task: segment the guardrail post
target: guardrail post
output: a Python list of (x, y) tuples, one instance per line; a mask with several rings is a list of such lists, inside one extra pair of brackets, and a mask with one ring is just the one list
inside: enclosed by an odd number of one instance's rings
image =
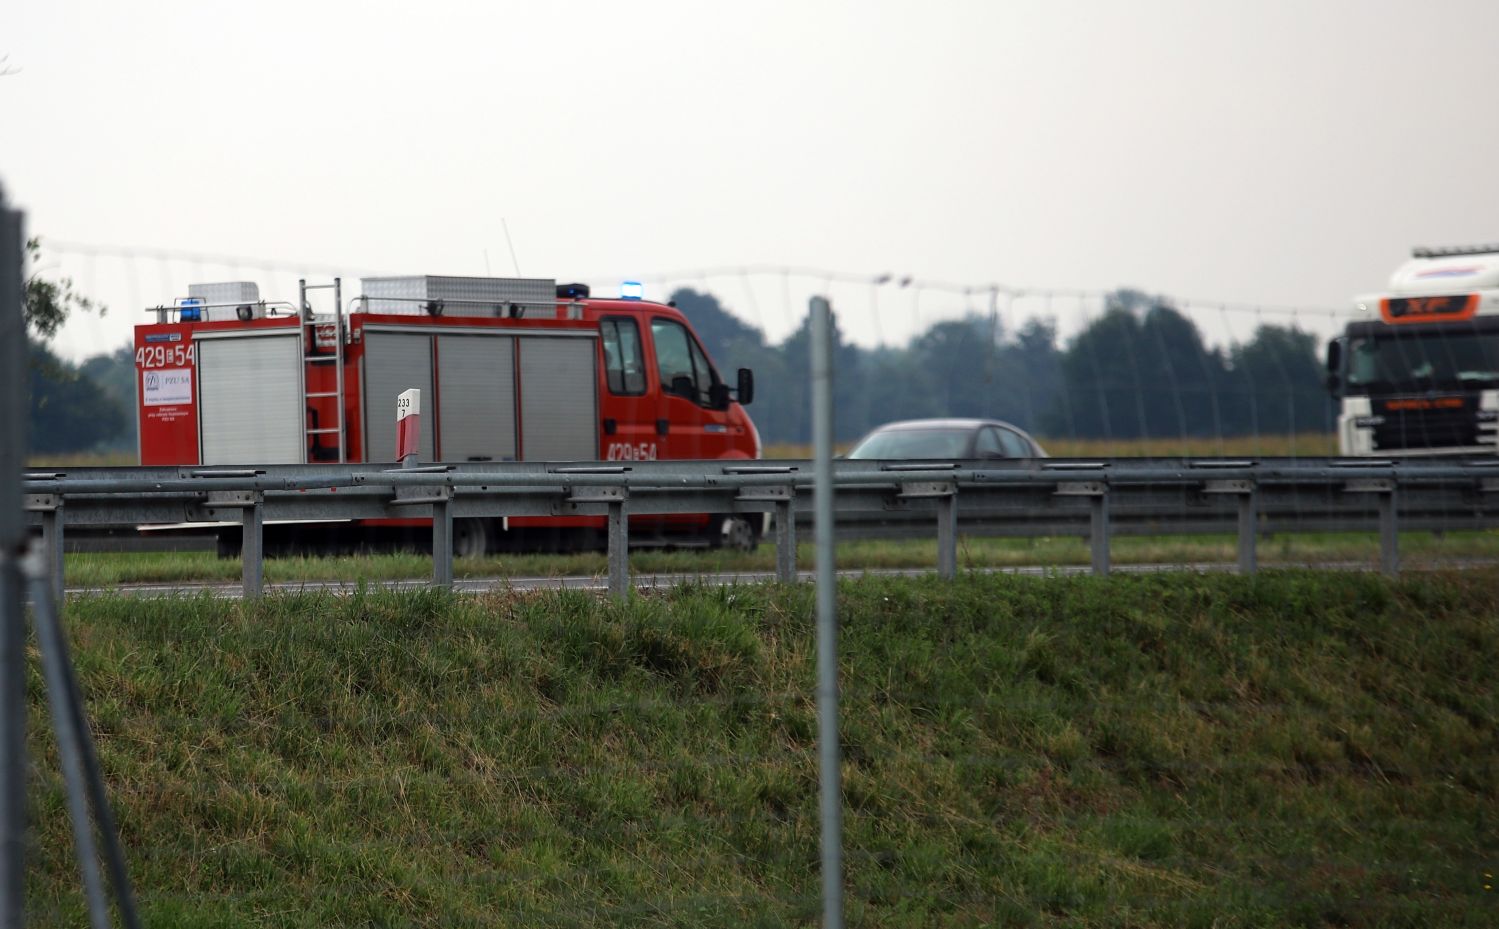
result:
[(449, 588), (453, 587), (453, 523), (449, 499), (445, 498), (432, 504), (432, 516), (433, 584), (438, 587)]
[(568, 515), (575, 513), (581, 508), (587, 508), (586, 512), (597, 513), (595, 506), (600, 503), (606, 504), (608, 580), (608, 593), (616, 599), (626, 599), (630, 589), (628, 553), (628, 531), (627, 504), (629, 491), (623, 474), (629, 469), (611, 465), (601, 466), (569, 467), (556, 472), (570, 474), (620, 474), (620, 484), (611, 486), (588, 485), (569, 487), (567, 498), (561, 504), (561, 514)]
[(1398, 522), (1396, 508), (1396, 491), (1393, 482), (1388, 492), (1380, 494), (1378, 499), (1381, 546), (1381, 560), (1382, 572), (1388, 576), (1396, 576), (1399, 572)]
[(624, 499), (608, 501), (608, 588), (610, 596), (619, 599), (627, 598), (630, 587), (628, 552), (628, 526)]
[(783, 583), (794, 583), (797, 579), (797, 542), (792, 500), (777, 501), (774, 516), (776, 523), (776, 558), (777, 580)]
[(1252, 488), (1249, 492), (1240, 495), (1238, 499), (1238, 569), (1241, 574), (1248, 575), (1257, 573), (1257, 494)]
[(1102, 576), (1110, 573), (1110, 537), (1108, 485), (1105, 481), (1073, 481), (1059, 483), (1054, 493), (1058, 496), (1082, 496), (1090, 499), (1090, 530), (1091, 566), (1093, 574)]
[(956, 576), (956, 540), (957, 536), (956, 509), (957, 484), (953, 481), (906, 481), (899, 485), (893, 505), (901, 508), (909, 501), (915, 499), (932, 499), (936, 501), (937, 515), (937, 571), (940, 577), (951, 579)]
[(1381, 572), (1388, 576), (1396, 576), (1399, 572), (1398, 525), (1396, 506), (1396, 482), (1389, 478), (1361, 478), (1347, 481), (1343, 490), (1348, 493), (1372, 493), (1377, 495), (1378, 517), (1381, 553)]
[(1110, 536), (1109, 501), (1107, 492), (1103, 491), (1091, 497), (1090, 535), (1091, 551), (1091, 566), (1093, 574), (1100, 576), (1108, 575), (1111, 569), (1110, 558)]
[(241, 545), (243, 598), (256, 599), (262, 595), (264, 575), (263, 522), (263, 493), (255, 490), (250, 501), (242, 508), (242, 540)]
[(1210, 495), (1234, 495), (1237, 499), (1237, 561), (1239, 573), (1245, 575), (1254, 574), (1257, 570), (1257, 495), (1255, 483), (1250, 480), (1229, 479), (1225, 480), (1210, 480), (1205, 483), (1202, 493)]
[(64, 570), (64, 532), (62, 508), (65, 499), (59, 494), (30, 494), (25, 497), (25, 509), (40, 514), (42, 533), (41, 538), (43, 563), (46, 567), (54, 600), (61, 605), (65, 593)]
[(938, 498), (937, 503), (937, 571), (940, 577), (947, 579), (955, 578), (957, 562), (956, 552), (957, 546), (956, 494)]

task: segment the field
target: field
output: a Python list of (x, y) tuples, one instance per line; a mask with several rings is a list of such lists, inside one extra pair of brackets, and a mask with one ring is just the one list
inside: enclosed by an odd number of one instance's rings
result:
[[(274, 596), (258, 603), (73, 597), (66, 613), (147, 926), (814, 926), (819, 920), (812, 588), (798, 587), (679, 588), (618, 604), (576, 592), (459, 597), (436, 591)], [(870, 578), (840, 585), (848, 924), (876, 926), (1492, 926), (1498, 914), (1490, 876), (1499, 862), (1495, 658), (1499, 653), (1499, 572), (1486, 570), (1402, 578), (1286, 571), (1237, 576)], [(31, 672), (34, 823), (28, 909), (33, 926), (84, 923), (53, 751), (41, 734), (43, 696)]]

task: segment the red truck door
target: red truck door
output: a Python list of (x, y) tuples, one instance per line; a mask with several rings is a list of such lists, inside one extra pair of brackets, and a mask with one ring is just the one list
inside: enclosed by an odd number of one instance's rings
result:
[(637, 316), (611, 315), (600, 319), (600, 341), (602, 380), (600, 411), (601, 452), (604, 460), (652, 460), (659, 457), (662, 436), (658, 434), (657, 405), (651, 394), (644, 345)]
[(664, 421), (664, 434), (659, 437), (659, 457), (675, 459), (715, 459), (725, 457), (733, 446), (727, 410), (712, 409), (711, 390), (718, 379), (705, 353), (690, 330), (678, 320), (663, 316), (650, 316), (649, 322), (659, 384), (658, 399), (658, 419)]

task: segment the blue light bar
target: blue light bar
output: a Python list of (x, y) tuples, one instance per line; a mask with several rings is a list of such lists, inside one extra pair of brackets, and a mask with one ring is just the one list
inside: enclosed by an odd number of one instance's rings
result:
[(633, 281), (624, 281), (620, 287), (620, 299), (627, 300), (641, 300), (644, 296), (644, 287), (641, 282)]
[(181, 298), (178, 303), (179, 315), (179, 321), (186, 322), (202, 321), (203, 308), (206, 301), (202, 298)]

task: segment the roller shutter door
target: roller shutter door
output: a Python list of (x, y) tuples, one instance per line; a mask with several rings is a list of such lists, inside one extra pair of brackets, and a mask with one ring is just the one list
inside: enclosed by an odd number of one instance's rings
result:
[(471, 335), (438, 336), (439, 398), (442, 460), (456, 462), (476, 460), (513, 461), (516, 456), (516, 422), (513, 337), (506, 336)]
[(597, 378), (595, 365), (597, 349), (595, 338), (579, 337), (528, 336), (520, 340), (519, 351), (521, 381), (522, 455), (528, 461), (598, 460)]
[(435, 460), (433, 421), (434, 399), (432, 372), (432, 337), (424, 334), (372, 332), (367, 328), (364, 335), (365, 349), (363, 380), (365, 423), (364, 457), (367, 462), (394, 462), (396, 457), (396, 436), (395, 415), (397, 395), (408, 389), (417, 387), (422, 391), (419, 458), (424, 461)]
[(199, 382), (200, 450), (203, 465), (297, 464), (305, 461), (305, 415), (302, 380), (302, 337), (299, 329), (285, 335), (200, 338), (196, 342), (197, 370)]

